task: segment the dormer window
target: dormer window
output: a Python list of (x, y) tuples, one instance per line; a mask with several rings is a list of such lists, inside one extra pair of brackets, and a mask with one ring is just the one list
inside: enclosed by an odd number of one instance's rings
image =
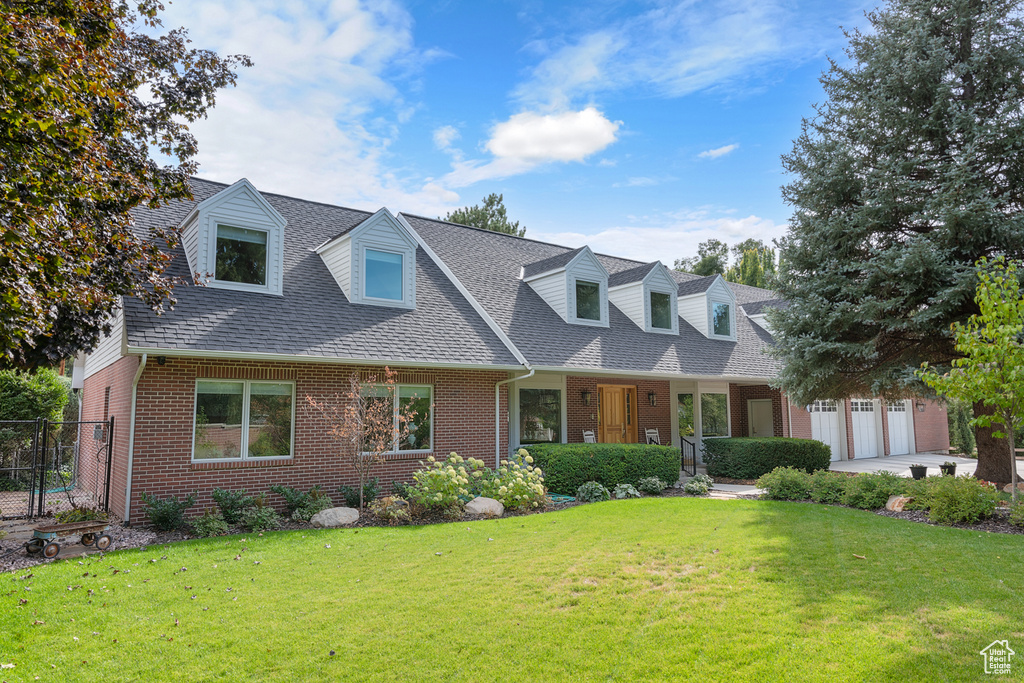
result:
[(601, 290), (600, 283), (581, 280), (576, 280), (576, 318), (582, 320), (601, 321)]
[(713, 302), (712, 306), (713, 318), (713, 334), (717, 336), (731, 338), (732, 334), (731, 329), (731, 304), (722, 302)]
[(608, 274), (604, 267), (589, 248), (584, 246), (523, 266), (520, 277), (532, 289), (568, 324), (608, 327)]
[(672, 330), (672, 315), (671, 296), (667, 293), (651, 291), (649, 301), (651, 316), (651, 324), (653, 328)]
[(215, 279), (222, 282), (233, 282), (261, 286), (266, 286), (267, 279), (268, 233), (262, 230), (248, 229), (225, 225), (217, 225), (216, 248)]
[(651, 262), (609, 276), (609, 295), (612, 302), (643, 331), (651, 333), (666, 334), (678, 334), (678, 312), (675, 296), (676, 284), (664, 265), (659, 262)]
[(368, 248), (365, 250), (364, 279), (365, 283), (364, 296), (368, 298), (381, 299), (392, 301), (402, 301), (404, 288), (404, 261), (403, 254), (383, 251)]

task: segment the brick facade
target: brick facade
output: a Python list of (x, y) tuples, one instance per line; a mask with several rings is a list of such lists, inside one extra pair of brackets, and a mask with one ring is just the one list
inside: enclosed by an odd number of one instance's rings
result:
[(748, 400), (767, 399), (772, 399), (773, 425), (773, 436), (778, 437), (785, 436), (785, 426), (782, 393), (778, 390), (766, 385), (757, 385), (751, 386), (730, 384), (729, 391), (730, 395), (731, 433), (732, 437), (750, 437), (749, 426), (749, 419)]
[(913, 414), (915, 443), (917, 452), (924, 452), (935, 451), (948, 453), (949, 445), (948, 417), (946, 406), (936, 401), (925, 401), (924, 411), (918, 411), (915, 405)]
[[(567, 441), (571, 443), (583, 443), (583, 430), (592, 430), (598, 434), (598, 408), (597, 385), (612, 385), (635, 386), (637, 393), (637, 442), (646, 444), (645, 429), (658, 429), (662, 444), (667, 445), (671, 444), (673, 406), (669, 382), (665, 380), (647, 379), (641, 378), (566, 376)], [(590, 405), (583, 405), (582, 398), (583, 390), (591, 393)], [(652, 391), (656, 394), (655, 406), (650, 405), (649, 395)]]

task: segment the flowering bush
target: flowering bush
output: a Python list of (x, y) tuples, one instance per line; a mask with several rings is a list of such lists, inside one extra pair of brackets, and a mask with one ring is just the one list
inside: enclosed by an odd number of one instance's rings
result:
[(482, 460), (461, 457), (453, 451), (444, 461), (438, 461), (432, 456), (428, 457), (424, 467), (413, 473), (413, 482), (406, 490), (410, 501), (425, 509), (448, 509), (462, 506), (473, 497), (471, 490), (476, 487), (470, 481), (484, 478), (487, 471)]
[(390, 524), (396, 524), (407, 521), (411, 518), (407, 508), (407, 502), (402, 498), (398, 496), (386, 496), (375, 500), (369, 504), (369, 511), (377, 518)]
[(651, 477), (646, 477), (639, 480), (636, 487), (639, 491), (653, 495), (660, 495), (663, 490), (667, 487), (667, 484), (659, 478), (655, 476)]
[(482, 481), (480, 494), (500, 501), (506, 509), (536, 509), (544, 506), (546, 501), (546, 491), (543, 481), (543, 473), (541, 469), (533, 466), (533, 459), (525, 449), (519, 449), (511, 459), (501, 461), (499, 468), (495, 472), (485, 471), (485, 475), (480, 477)]
[(687, 481), (683, 488), (684, 492), (693, 495), (706, 495), (714, 483), (711, 477), (703, 473), (699, 473)]
[(635, 498), (640, 498), (641, 494), (635, 487), (630, 484), (624, 483), (616, 485), (613, 492), (614, 498), (618, 499)]

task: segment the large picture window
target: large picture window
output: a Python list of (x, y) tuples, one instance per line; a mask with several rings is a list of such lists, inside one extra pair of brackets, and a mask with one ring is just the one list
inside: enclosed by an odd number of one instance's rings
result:
[[(393, 419), (394, 441), (391, 452), (402, 451), (432, 451), (432, 387), (428, 385), (400, 385), (395, 387), (393, 394), (384, 386), (365, 386), (362, 391), (364, 396), (373, 401), (390, 402)], [(399, 415), (411, 415), (408, 434), (399, 441)]]
[(597, 321), (601, 321), (601, 307), (600, 284), (595, 282), (590, 282), (582, 280), (576, 280), (576, 318), (586, 320)]
[(724, 393), (702, 393), (701, 398), (701, 424), (703, 437), (725, 437), (729, 436), (728, 415), (728, 396)]
[(539, 443), (558, 443), (562, 442), (561, 425), (561, 390), (555, 389), (537, 389), (519, 388), (520, 443), (524, 444)]
[(263, 286), (267, 284), (267, 255), (268, 233), (265, 231), (218, 225), (217, 234), (215, 276), (215, 280)]
[(403, 262), (404, 258), (402, 254), (369, 249), (365, 249), (364, 286), (364, 297), (398, 301), (403, 301)]
[(199, 380), (196, 384), (193, 459), (198, 461), (270, 458), (292, 457), (294, 413), (294, 385), (289, 382)]

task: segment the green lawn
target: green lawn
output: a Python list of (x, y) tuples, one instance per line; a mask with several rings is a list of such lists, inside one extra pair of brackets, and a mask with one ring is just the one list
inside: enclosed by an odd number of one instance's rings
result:
[(616, 501), (531, 517), (411, 528), (285, 532), (215, 539), (109, 554), (100, 561), (70, 561), (34, 568), (32, 579), (0, 576), (0, 664), (17, 664), (0, 672), (0, 681), (143, 680), (427, 681), (670, 680), (977, 680), (983, 678), (979, 651), (995, 639), (1007, 639), (1017, 651), (1013, 679), (1024, 675), (1024, 537), (931, 527), (841, 508), (804, 504), (674, 498)]

